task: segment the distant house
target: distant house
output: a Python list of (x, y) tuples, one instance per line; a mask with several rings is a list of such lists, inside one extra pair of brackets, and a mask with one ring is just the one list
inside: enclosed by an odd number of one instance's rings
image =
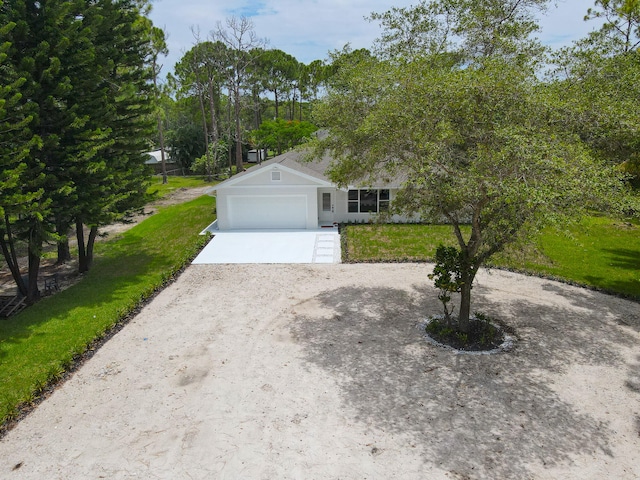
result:
[[(162, 167), (161, 150), (156, 150), (145, 153), (146, 159), (144, 163), (152, 167), (154, 174), (162, 174)], [(169, 149), (165, 149), (165, 162), (168, 175), (178, 175), (182, 174), (182, 170), (178, 168), (175, 161), (171, 158)]]
[(252, 149), (254, 150), (249, 150), (247, 156), (247, 162), (250, 163), (259, 163), (264, 161), (267, 157), (266, 152), (267, 154), (266, 149)]
[[(351, 187), (344, 189), (337, 188), (324, 174), (331, 160), (326, 158), (319, 162), (303, 162), (299, 152), (291, 151), (255, 166), (219, 184), (212, 189), (217, 198), (217, 229), (222, 230), (267, 229), (312, 229), (344, 222), (368, 222), (389, 208), (400, 185), (391, 181), (365, 188)], [(395, 216), (392, 220), (400, 222), (407, 219)]]

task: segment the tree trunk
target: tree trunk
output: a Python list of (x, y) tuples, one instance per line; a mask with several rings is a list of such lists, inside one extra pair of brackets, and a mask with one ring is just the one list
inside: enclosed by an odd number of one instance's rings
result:
[(29, 305), (33, 304), (39, 299), (40, 295), (37, 282), (38, 280), (39, 269), (41, 256), (40, 257), (41, 248), (41, 244), (40, 240), (31, 236), (29, 240), (28, 253), (28, 277), (27, 296), (26, 300)]
[[(161, 168), (162, 172), (163, 184), (168, 184), (166, 165), (164, 142), (162, 116), (160, 112), (158, 112), (158, 130), (160, 146), (161, 156)], [(159, 104), (158, 92), (157, 79), (159, 71), (156, 64), (155, 56), (154, 55), (153, 64), (153, 70), (154, 74), (153, 79), (155, 96), (156, 98), (156, 104)]]
[[(213, 169), (217, 174), (218, 170), (218, 143), (219, 139), (218, 130), (218, 123), (216, 115), (214, 91), (214, 86), (212, 81), (210, 79), (209, 84), (209, 91), (210, 113), (212, 126), (211, 127), (211, 143), (213, 146)], [(209, 149), (207, 149), (207, 154), (209, 154)], [(209, 178), (207, 179), (210, 181), (213, 179)]]
[[(15, 246), (10, 227), (8, 216), (5, 216), (5, 231), (0, 231), (0, 245), (6, 262), (9, 268), (19, 293), (23, 296), (27, 296), (27, 287), (24, 282), (21, 275), (15, 251)], [(7, 237), (5, 240), (5, 234)]]
[(85, 273), (89, 271), (93, 261), (93, 255), (95, 240), (97, 238), (98, 230), (98, 226), (91, 226), (86, 244), (84, 234), (83, 225), (81, 221), (78, 221), (76, 225), (77, 238), (78, 242), (79, 262), (78, 273)]
[(76, 234), (78, 246), (78, 273), (82, 274), (88, 271), (89, 267), (87, 260), (87, 254), (85, 246), (84, 231), (84, 227), (82, 221), (77, 220), (76, 225)]
[[(208, 158), (210, 148), (209, 147), (209, 140), (210, 142), (207, 124), (206, 111), (204, 101), (204, 95), (199, 87), (198, 89), (198, 94), (201, 110), (203, 121), (203, 129), (205, 140), (205, 154)], [(210, 169), (208, 164), (206, 168), (207, 181), (212, 181), (212, 177)]]
[(57, 259), (56, 263), (59, 265), (63, 264), (71, 260), (71, 254), (68, 239), (64, 238), (66, 239), (60, 240), (57, 244)]
[(93, 263), (94, 255), (93, 256), (95, 242), (98, 232), (98, 226), (92, 226), (89, 233), (89, 237), (87, 241), (86, 252), (86, 271), (88, 271)]
[(242, 137), (241, 132), (240, 113), (240, 94), (239, 90), (234, 91), (235, 100), (234, 104), (235, 110), (234, 112), (235, 116), (235, 124), (236, 150), (235, 154), (236, 166), (236, 173), (239, 173), (245, 170), (244, 169), (242, 159)]
[(56, 233), (63, 238), (57, 242), (57, 264), (59, 265), (63, 264), (72, 259), (70, 251), (69, 242), (67, 236), (68, 230), (69, 230), (67, 222), (57, 222), (56, 227)]
[[(228, 137), (228, 154), (229, 174), (230, 178), (233, 174), (233, 150), (231, 141), (233, 137), (232, 135), (231, 110), (231, 103), (232, 102), (228, 101), (227, 114), (227, 121), (228, 129), (227, 133)], [(230, 99), (231, 97), (231, 91), (229, 88), (228, 93)]]
[(294, 121), (295, 121), (296, 104), (296, 100), (297, 96), (296, 93), (296, 89), (294, 88), (292, 97), (291, 112), (291, 120)]
[(470, 329), (471, 301), (471, 292), (474, 280), (478, 270), (479, 266), (472, 262), (463, 259), (463, 263), (461, 266), (461, 279), (463, 282), (460, 293), (461, 293), (459, 316), (459, 329), (464, 333), (468, 333)]
[(471, 282), (465, 281), (461, 289), (461, 296), (458, 319), (458, 326), (460, 331), (467, 334), (470, 330), (470, 322), (471, 292)]
[(160, 145), (161, 159), (162, 176), (163, 180), (163, 184), (168, 184), (167, 174), (165, 154), (164, 140), (162, 119), (160, 113), (158, 116), (158, 129)]
[(254, 129), (259, 129), (261, 123), (260, 100), (259, 94), (254, 90), (252, 94), (253, 95), (254, 111)]

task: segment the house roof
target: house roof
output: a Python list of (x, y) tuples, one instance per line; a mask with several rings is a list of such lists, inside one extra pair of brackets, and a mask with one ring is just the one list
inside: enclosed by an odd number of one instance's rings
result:
[[(321, 159), (309, 161), (305, 159), (305, 153), (297, 150), (292, 150), (256, 165), (230, 178), (211, 188), (207, 193), (211, 193), (221, 187), (229, 186), (236, 183), (246, 176), (255, 174), (263, 169), (278, 165), (288, 168), (302, 174), (316, 179), (322, 182), (332, 183), (325, 173), (333, 161), (332, 157), (326, 154)], [(401, 179), (392, 179), (394, 180), (375, 186), (389, 188), (399, 188), (401, 184)]]
[[(161, 163), (161, 150), (156, 150), (154, 151), (146, 152), (145, 154), (147, 157), (144, 163), (150, 165), (157, 164)], [(165, 163), (174, 163), (170, 158), (170, 153), (168, 147), (165, 150)]]

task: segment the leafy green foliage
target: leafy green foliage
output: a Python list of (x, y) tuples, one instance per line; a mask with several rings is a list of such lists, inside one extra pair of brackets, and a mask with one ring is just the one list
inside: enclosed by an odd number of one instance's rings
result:
[(271, 150), (279, 152), (290, 150), (308, 140), (318, 128), (309, 122), (303, 121), (289, 121), (278, 118), (274, 120), (267, 120), (263, 122), (258, 130), (254, 130), (250, 134), (253, 143), (257, 146), (261, 148), (265, 147)]
[(446, 322), (450, 327), (452, 310), (449, 310), (448, 305), (451, 300), (451, 294), (460, 292), (463, 285), (462, 274), (462, 269), (463, 261), (461, 253), (456, 247), (447, 247), (439, 244), (435, 254), (435, 263), (433, 273), (428, 275), (430, 279), (434, 281), (434, 285), (439, 291), (438, 298), (442, 303)]
[(636, 186), (640, 185), (640, 92), (640, 50), (640, 3), (634, 0), (595, 1), (597, 7), (589, 10), (588, 18), (597, 18), (604, 21), (602, 27), (569, 48), (563, 49), (554, 56), (555, 69), (550, 77), (548, 92), (555, 97), (556, 110), (554, 121), (565, 125), (601, 157), (631, 175)]
[(225, 161), (225, 154), (228, 150), (228, 146), (224, 141), (220, 140), (215, 144), (209, 144), (209, 152), (194, 160), (190, 168), (193, 173), (201, 175), (206, 175), (210, 181), (214, 171), (218, 173), (224, 165)]
[[(37, 277), (43, 242), (63, 240), (72, 225), (81, 233), (85, 224), (92, 229), (87, 244), (79, 234), (80, 270), (86, 270), (90, 262), (93, 242), (99, 226), (110, 223), (144, 204), (148, 174), (141, 158), (151, 134), (152, 93), (147, 62), (151, 37), (150, 24), (142, 15), (147, 2), (138, 0), (50, 1), (19, 0), (2, 4), (0, 14), (4, 42), (1, 53), (4, 96), (11, 90), (12, 119), (11, 148), (19, 166), (22, 195), (30, 199), (16, 210), (14, 200), (5, 195), (1, 202), (5, 212), (3, 234), (10, 250), (14, 236), (28, 241), (29, 269), (28, 299), (33, 302), (37, 297)], [(5, 253), (8, 263), (13, 260)]]
[(604, 20), (602, 27), (597, 31), (590, 34), (589, 39), (592, 43), (600, 44), (604, 44), (611, 53), (626, 53), (631, 52), (640, 46), (640, 3), (636, 0), (595, 0), (595, 8), (589, 8), (586, 19), (599, 19)]

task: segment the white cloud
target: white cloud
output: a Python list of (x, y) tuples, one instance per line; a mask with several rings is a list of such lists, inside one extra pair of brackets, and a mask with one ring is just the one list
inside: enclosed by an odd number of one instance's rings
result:
[[(219, 22), (224, 22), (227, 17), (244, 15), (252, 18), (257, 36), (269, 39), (269, 47), (280, 49), (292, 55), (302, 62), (308, 63), (316, 59), (326, 59), (329, 51), (336, 50), (349, 43), (355, 48), (370, 47), (380, 32), (379, 25), (364, 19), (373, 11), (382, 12), (394, 6), (401, 7), (415, 4), (417, 0), (384, 1), (380, 0), (160, 0), (154, 0), (151, 17), (155, 25), (165, 29), (168, 35), (169, 57), (164, 61), (165, 67), (163, 73), (173, 70), (173, 66), (194, 43), (191, 26), (199, 27), (202, 38), (206, 38)], [(538, 34), (543, 42), (553, 47), (563, 46), (583, 37), (594, 28), (594, 22), (584, 22), (583, 18), (592, 2), (588, 0), (560, 0), (556, 9), (552, 4), (547, 14), (540, 17), (542, 31)]]

